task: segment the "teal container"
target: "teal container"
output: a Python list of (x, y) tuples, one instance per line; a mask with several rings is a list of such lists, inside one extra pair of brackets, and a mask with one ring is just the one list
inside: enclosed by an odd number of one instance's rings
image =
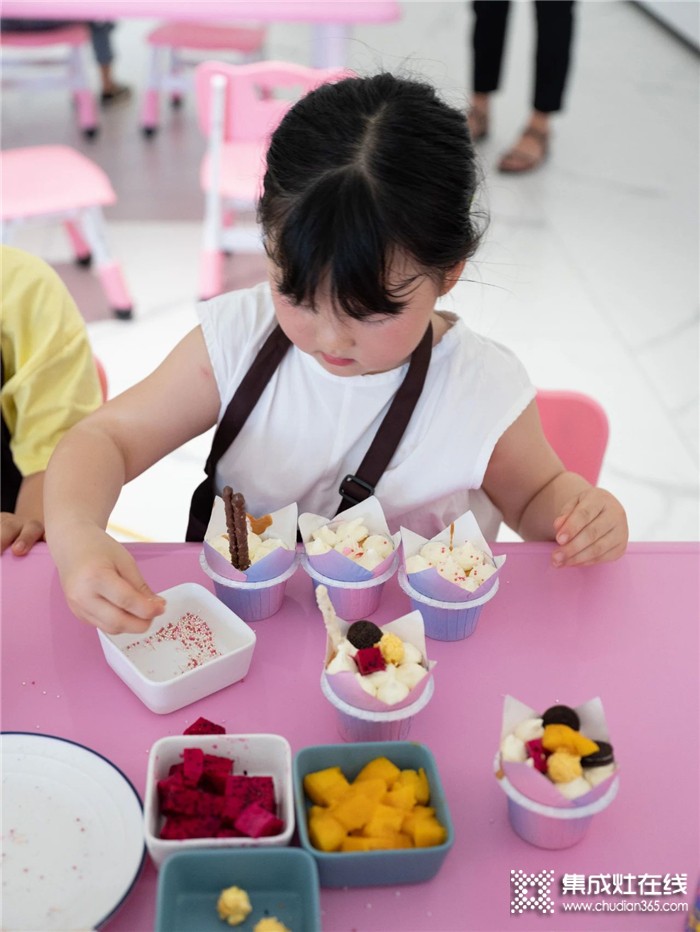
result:
[[(294, 757), (293, 775), (297, 828), (301, 847), (312, 856), (317, 866), (321, 887), (356, 887), (421, 883), (430, 880), (437, 874), (454, 842), (454, 829), (434, 757), (427, 747), (418, 743), (406, 741), (385, 741), (311, 746), (300, 750)], [(447, 830), (447, 838), (443, 844), (426, 848), (363, 852), (323, 852), (312, 846), (308, 833), (307, 813), (311, 804), (304, 792), (303, 779), (306, 774), (337, 765), (351, 782), (364, 766), (376, 757), (386, 757), (401, 769), (424, 769), (430, 785), (431, 799), (429, 804), (435, 808), (437, 818)]]
[(238, 932), (251, 932), (258, 920), (272, 915), (294, 932), (317, 932), (321, 929), (318, 873), (313, 859), (302, 850), (290, 848), (246, 849), (202, 849), (175, 853), (168, 858), (159, 872), (155, 932), (220, 932), (231, 927), (220, 919), (217, 912), (217, 901), (223, 889), (233, 886), (241, 887), (248, 895), (253, 909), (245, 921), (235, 927)]

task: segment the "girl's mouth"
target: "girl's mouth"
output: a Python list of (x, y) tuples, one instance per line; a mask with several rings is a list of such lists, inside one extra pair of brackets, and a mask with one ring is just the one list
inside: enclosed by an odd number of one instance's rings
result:
[(321, 352), (321, 356), (327, 365), (342, 367), (350, 365), (356, 360), (350, 358), (344, 358), (331, 356)]

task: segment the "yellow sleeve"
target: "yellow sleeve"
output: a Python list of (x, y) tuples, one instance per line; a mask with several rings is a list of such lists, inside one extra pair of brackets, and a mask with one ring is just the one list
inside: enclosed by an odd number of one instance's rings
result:
[(101, 392), (92, 352), (84, 322), (72, 298), (57, 273), (43, 261), (20, 250), (2, 246), (1, 258), (2, 272), (1, 346), (3, 367), (2, 413), (12, 438), (10, 445), (15, 463), (24, 476), (45, 470), (57, 442), (73, 425), (101, 404)]

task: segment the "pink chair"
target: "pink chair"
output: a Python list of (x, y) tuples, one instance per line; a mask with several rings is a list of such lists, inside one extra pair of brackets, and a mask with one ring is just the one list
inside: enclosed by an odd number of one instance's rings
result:
[(185, 53), (189, 51), (212, 53), (233, 53), (235, 63), (245, 63), (260, 60), (263, 56), (263, 50), (266, 33), (265, 26), (220, 24), (191, 22), (187, 23), (169, 22), (156, 27), (146, 38), (151, 48), (148, 81), (141, 109), (141, 125), (143, 133), (148, 137), (153, 136), (159, 126), (160, 93), (169, 92), (172, 106), (180, 106), (186, 87), (185, 69), (191, 68), (201, 63), (201, 59), (187, 57)]
[(112, 257), (107, 247), (102, 207), (115, 203), (116, 197), (108, 178), (101, 168), (76, 150), (63, 146), (38, 146), (0, 151), (0, 181), (2, 188), (0, 201), (1, 241), (9, 244), (17, 228), (27, 224), (62, 223), (69, 237), (78, 262), (86, 266), (94, 263), (96, 272), (115, 316), (121, 319), (129, 319), (132, 315), (132, 302), (119, 265)]
[(321, 84), (349, 76), (344, 69), (317, 69), (295, 64), (271, 61), (242, 65), (230, 65), (218, 62), (205, 62), (196, 69), (195, 78), (199, 126), (209, 142), (200, 170), (200, 183), (205, 195), (205, 211), (203, 241), (200, 263), (199, 292), (201, 298), (208, 298), (220, 293), (223, 286), (223, 252), (262, 252), (262, 243), (258, 226), (253, 223), (246, 226), (234, 223), (237, 211), (254, 208), (259, 195), (265, 168), (265, 155), (270, 136), (295, 99)]
[[(90, 87), (84, 60), (86, 48), (90, 48), (90, 34), (87, 26), (77, 24), (39, 31), (15, 32), (4, 30), (0, 31), (0, 46), (3, 50), (2, 71), (3, 87), (67, 87), (72, 93), (79, 127), (87, 138), (93, 138), (99, 131), (96, 102)], [(67, 47), (64, 57), (47, 58), (45, 54), (46, 48)], [(8, 55), (4, 53), (5, 49), (17, 50)], [(44, 51), (44, 59), (39, 56)], [(34, 54), (25, 54), (32, 50)]]
[(606, 413), (599, 403), (585, 394), (570, 391), (538, 390), (536, 399), (545, 436), (568, 470), (579, 473), (592, 484), (597, 484), (609, 435), (609, 423)]

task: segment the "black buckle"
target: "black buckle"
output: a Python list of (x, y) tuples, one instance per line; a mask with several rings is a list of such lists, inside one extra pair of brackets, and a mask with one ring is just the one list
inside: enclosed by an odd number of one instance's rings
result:
[[(376, 488), (356, 475), (349, 474), (344, 477), (341, 483), (338, 490), (341, 496), (355, 505), (363, 501), (368, 497), (374, 494)], [(348, 491), (346, 485), (348, 483), (353, 483), (366, 492), (359, 497)]]

